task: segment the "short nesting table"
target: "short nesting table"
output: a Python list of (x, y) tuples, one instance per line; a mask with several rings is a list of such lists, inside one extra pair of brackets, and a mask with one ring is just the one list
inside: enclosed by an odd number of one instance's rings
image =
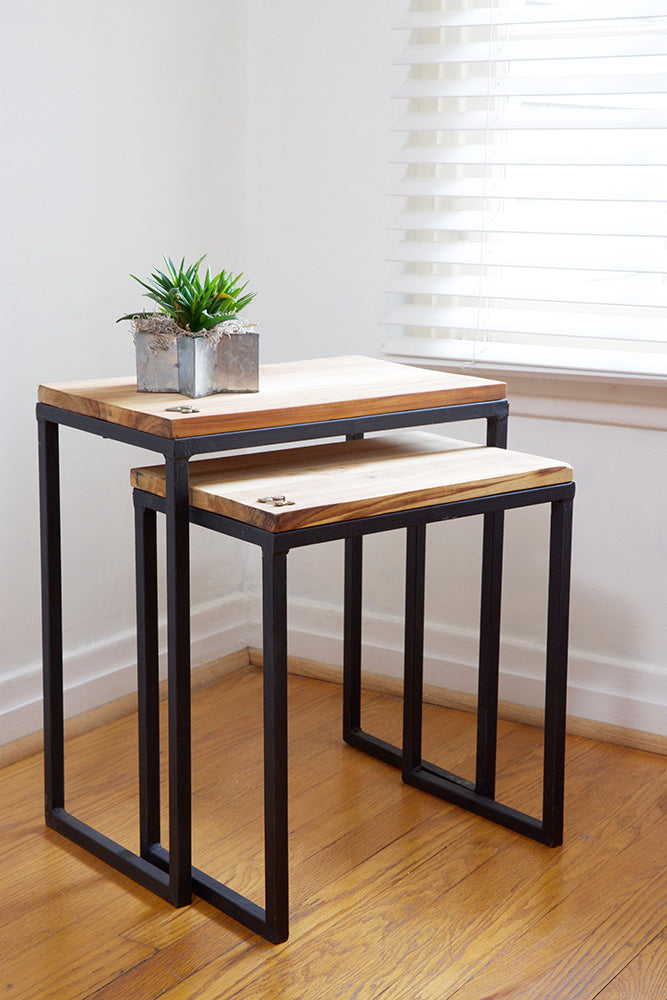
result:
[[(330, 437), (361, 438), (367, 432), (475, 419), (487, 421), (486, 445), (506, 447), (508, 405), (503, 382), (431, 371), (354, 356), (262, 366), (258, 394), (217, 395), (192, 401), (176, 394), (138, 394), (135, 380), (120, 378), (40, 386), (38, 407), (43, 640), (45, 768), (45, 816), (48, 825), (174, 905), (189, 904), (193, 887), (201, 895), (197, 871), (192, 868), (190, 810), (191, 784), (190, 677), (189, 459), (196, 455)], [(65, 808), (63, 694), (63, 656), (59, 433), (61, 424), (104, 438), (116, 440), (160, 454), (164, 458), (167, 578), (169, 767), (169, 854), (138, 856), (71, 815)], [(382, 756), (385, 748), (360, 728), (361, 598), (362, 538), (353, 536), (345, 541), (344, 688), (344, 738)], [(484, 513), (483, 582), (497, 558), (502, 532), (503, 510)], [(215, 906), (238, 917), (238, 897), (230, 890), (215, 898)], [(485, 614), (497, 597), (491, 586)]]
[[(378, 435), (359, 440), (313, 444), (261, 454), (247, 452), (190, 463), (190, 522), (260, 547), (262, 555), (265, 907), (261, 908), (203, 871), (193, 870), (193, 889), (228, 913), (233, 901), (237, 919), (277, 944), (287, 939), (289, 927), (287, 632), (287, 557), (294, 548), (404, 528), (406, 541), (403, 715), (402, 746), (391, 746), (353, 727), (348, 742), (401, 768), (403, 781), (551, 846), (562, 843), (570, 542), (574, 487), (572, 467), (559, 461), (450, 439), (440, 435), (411, 430), (402, 434)], [(429, 523), (534, 506), (547, 503), (551, 507), (543, 754), (542, 807), (538, 818), (498, 801), (495, 794), (498, 666), (497, 643), (500, 632), (500, 608), (495, 599), (501, 588), (502, 560), (499, 556), (490, 568), (482, 596), (476, 771), (474, 782), (423, 759), (421, 738), (426, 534)], [(156, 525), (156, 512), (164, 512), (165, 484), (164, 466), (132, 470), (137, 531), (138, 652), (139, 691), (152, 689), (153, 697), (139, 699), (139, 727), (146, 737), (139, 756), (145, 791), (141, 798), (141, 856), (168, 863), (168, 855), (160, 843), (160, 804)]]

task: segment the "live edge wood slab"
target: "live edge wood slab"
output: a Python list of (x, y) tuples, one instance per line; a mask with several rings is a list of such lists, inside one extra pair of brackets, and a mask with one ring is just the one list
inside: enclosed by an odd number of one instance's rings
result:
[[(455, 440), (436, 434), (412, 431), (404, 433), (258, 453), (247, 453), (190, 462), (190, 505), (274, 532), (278, 532), (533, 488), (572, 482), (573, 468), (564, 462)], [(165, 497), (165, 466), (132, 469), (131, 486)], [(283, 495), (291, 504), (277, 507), (260, 499)]]
[[(218, 394), (193, 400), (175, 393), (137, 393), (135, 379), (118, 378), (40, 385), (38, 397), (40, 402), (166, 438), (175, 439), (201, 435), (305, 423), (434, 407), (491, 401), (506, 398), (506, 384), (493, 380), (428, 370), (360, 356), (347, 356), (325, 359), (283, 363), (260, 366), (259, 393)], [(186, 414), (167, 412), (167, 406), (191, 405), (199, 412)]]

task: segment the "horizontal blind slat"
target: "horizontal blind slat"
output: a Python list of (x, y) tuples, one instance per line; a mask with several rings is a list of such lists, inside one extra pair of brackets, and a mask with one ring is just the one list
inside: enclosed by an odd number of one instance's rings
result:
[(640, 217), (623, 215), (619, 210), (612, 214), (606, 211), (594, 212), (588, 211), (592, 206), (583, 203), (577, 212), (564, 213), (560, 204), (550, 209), (543, 205), (539, 214), (530, 211), (520, 212), (516, 210), (496, 213), (479, 211), (434, 211), (422, 210), (406, 211), (389, 224), (389, 228), (410, 231), (439, 231), (542, 234), (548, 233), (559, 234), (603, 236), (631, 236), (667, 238), (667, 218), (664, 213), (656, 217), (655, 212), (645, 211)]
[[(575, 280), (555, 281), (536, 280), (530, 268), (525, 268), (518, 277), (513, 279), (488, 277), (484, 275), (456, 276), (404, 274), (391, 281), (387, 290), (392, 293), (470, 298), (495, 299), (511, 301), (575, 304), (599, 306), (631, 306), (667, 309), (667, 285), (645, 288), (635, 276), (625, 284), (616, 275), (613, 281), (605, 280), (600, 276), (588, 283), (579, 283)], [(667, 311), (664, 318), (667, 324)]]
[(411, 77), (402, 83), (394, 93), (394, 97), (407, 99), (434, 98), (537, 96), (572, 96), (661, 94), (667, 91), (667, 73), (639, 73), (620, 75), (609, 74), (601, 62), (599, 74), (514, 77), (504, 77), (494, 80), (485, 75), (469, 75), (463, 78), (429, 77)]
[(532, 109), (528, 106), (519, 112), (473, 111), (460, 113), (446, 111), (437, 113), (417, 112), (405, 115), (393, 125), (393, 130), (398, 132), (457, 131), (470, 131), (565, 130), (596, 130), (663, 129), (667, 127), (667, 110), (638, 109), (634, 110), (619, 109), (615, 110), (597, 109), (589, 111), (579, 108), (553, 110), (550, 106)]
[(557, 62), (561, 60), (590, 60), (616, 58), (661, 56), (665, 55), (664, 27), (654, 35), (649, 33), (639, 36), (629, 34), (616, 37), (599, 36), (587, 38), (567, 38), (529, 39), (517, 41), (474, 41), (457, 44), (435, 44), (409, 45), (394, 59), (394, 65), (419, 66), (429, 64), (503, 63), (520, 61), (541, 62)]
[[(466, 143), (458, 145), (409, 144), (395, 151), (391, 157), (391, 162), (405, 164), (447, 164), (467, 166), (562, 165), (604, 166), (610, 162), (610, 155), (607, 149), (601, 146), (602, 135), (597, 133), (598, 143), (582, 144), (583, 136), (577, 145), (565, 144), (561, 135), (561, 142), (557, 142), (550, 136), (532, 134), (530, 143), (521, 145), (516, 143), (485, 146), (481, 143)], [(641, 145), (636, 142), (632, 145), (617, 143), (615, 165), (625, 166), (667, 165), (667, 141), (655, 142), (655, 134), (651, 145)]]
[(607, 237), (580, 237), (574, 247), (569, 243), (554, 247), (555, 240), (546, 238), (538, 246), (533, 239), (528, 247), (524, 239), (504, 235), (501, 242), (474, 239), (468, 234), (468, 239), (427, 242), (404, 240), (394, 246), (388, 253), (388, 260), (405, 263), (477, 265), (482, 264), (507, 268), (539, 267), (593, 272), (598, 271), (613, 271), (645, 273), (665, 275), (665, 248), (643, 239), (619, 237), (612, 240)]
[(428, 359), (440, 363), (463, 363), (500, 371), (511, 371), (519, 365), (522, 370), (542, 373), (549, 371), (561, 374), (569, 374), (574, 371), (613, 379), (617, 377), (645, 380), (667, 380), (667, 350), (662, 349), (662, 345), (632, 345), (632, 351), (627, 349), (627, 345), (619, 341), (605, 342), (598, 341), (593, 345), (533, 344), (524, 339), (519, 343), (509, 343), (503, 338), (486, 337), (482, 340), (449, 338), (445, 341), (423, 336), (417, 337), (400, 336), (391, 338), (385, 346), (386, 353), (405, 360), (418, 356), (420, 360)]
[(533, 7), (529, 8), (509, 5), (505, 8), (489, 7), (460, 11), (451, 10), (414, 12), (403, 18), (394, 26), (398, 29), (406, 30), (441, 27), (472, 27), (491, 23), (508, 25), (551, 24), (564, 22), (601, 21), (605, 22), (615, 20), (632, 21), (663, 16), (665, 9), (663, 0), (633, 0), (632, 6), (627, 2), (610, 2), (601, 6), (597, 0), (593, 3), (582, 2), (576, 5), (565, 3), (546, 8)]
[(514, 177), (500, 179), (481, 177), (406, 176), (388, 193), (393, 196), (404, 197), (455, 198), (533, 200), (547, 201), (581, 199), (595, 202), (599, 201), (650, 202), (660, 207), (667, 199), (667, 172), (660, 166), (647, 165), (639, 171), (620, 173), (616, 167), (608, 165), (603, 168), (572, 167), (562, 166), (556, 174), (550, 164), (542, 170), (538, 167), (522, 171), (517, 167)]
[(664, 336), (664, 320), (646, 318), (639, 326), (634, 317), (585, 315), (577, 311), (528, 311), (490, 309), (470, 307), (445, 307), (414, 305), (397, 306), (390, 312), (387, 322), (391, 325), (435, 328), (517, 336), (563, 337), (602, 340), (620, 340), (639, 343), (662, 344)]

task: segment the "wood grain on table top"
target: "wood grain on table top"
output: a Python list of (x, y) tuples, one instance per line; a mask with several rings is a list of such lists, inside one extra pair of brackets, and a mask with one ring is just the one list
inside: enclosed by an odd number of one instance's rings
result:
[[(167, 438), (180, 438), (214, 433), (270, 427), (449, 405), (458, 405), (503, 399), (506, 395), (506, 383), (477, 377), (434, 371), (361, 356), (347, 356), (260, 366), (260, 388), (258, 393), (227, 393), (192, 399), (176, 393), (137, 393), (135, 379), (124, 377), (40, 385), (38, 398), (40, 402)], [(191, 405), (199, 411), (191, 414), (167, 412), (167, 408), (181, 404)]]
[[(571, 482), (574, 470), (565, 462), (458, 441), (431, 433), (411, 431), (402, 433), (264, 452), (240, 453), (190, 463), (190, 503), (194, 506), (272, 531), (282, 531), (514, 491)], [(163, 497), (165, 493), (164, 465), (132, 470), (132, 486)], [(295, 504), (279, 508), (262, 502), (259, 498), (283, 495)]]

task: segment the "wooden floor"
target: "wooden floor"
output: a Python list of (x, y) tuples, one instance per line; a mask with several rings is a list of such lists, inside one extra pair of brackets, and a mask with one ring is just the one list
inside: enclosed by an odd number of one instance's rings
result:
[[(563, 849), (545, 848), (403, 785), (397, 771), (344, 745), (340, 738), (341, 688), (319, 680), (290, 678), (291, 937), (285, 945), (271, 946), (200, 901), (177, 911), (43, 827), (40, 757), (30, 758), (0, 771), (0, 997), (25, 1000), (154, 1000), (232, 1000), (320, 1000), (576, 1000), (666, 1000), (667, 989), (667, 760), (659, 756), (575, 737), (568, 741), (566, 840)], [(249, 667), (194, 693), (195, 863), (262, 902), (259, 671)], [(136, 851), (136, 741), (131, 717), (69, 741), (67, 808)], [(500, 735), (500, 794), (513, 806), (532, 809), (539, 794), (540, 731), (505, 722)], [(472, 771), (474, 739), (472, 715), (428, 706), (425, 712), (429, 759), (465, 775)], [(368, 694), (362, 719), (366, 728), (392, 740), (400, 729), (400, 703), (388, 695)]]

